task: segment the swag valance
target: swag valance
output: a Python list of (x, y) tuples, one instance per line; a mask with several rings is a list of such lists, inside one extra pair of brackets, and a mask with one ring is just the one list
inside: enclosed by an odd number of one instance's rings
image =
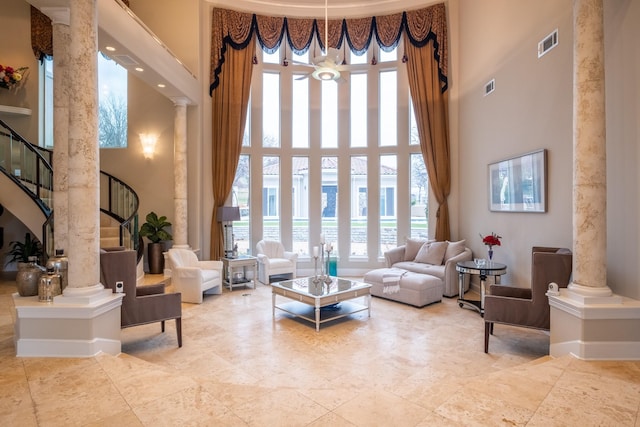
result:
[[(417, 47), (422, 47), (432, 40), (434, 48), (433, 53), (438, 65), (438, 74), (442, 92), (447, 90), (448, 45), (445, 4), (441, 3), (427, 8), (383, 16), (328, 21), (328, 46), (339, 49), (346, 43), (351, 50), (357, 54), (364, 54), (374, 38), (383, 50), (389, 51), (396, 47), (404, 30), (410, 43)], [(290, 50), (299, 55), (308, 51), (315, 36), (323, 50), (324, 49), (325, 19), (275, 17), (259, 15), (215, 8), (213, 12), (212, 21), (210, 88), (210, 94), (219, 86), (219, 76), (228, 46), (240, 51), (252, 43), (255, 34), (262, 49), (269, 53), (275, 52), (280, 46), (286, 34)]]
[[(53, 37), (52, 22), (50, 18), (35, 7), (31, 5), (31, 33), (32, 49), (37, 59), (41, 61), (45, 58), (53, 58)], [(121, 0), (123, 4), (129, 7), (129, 0)]]

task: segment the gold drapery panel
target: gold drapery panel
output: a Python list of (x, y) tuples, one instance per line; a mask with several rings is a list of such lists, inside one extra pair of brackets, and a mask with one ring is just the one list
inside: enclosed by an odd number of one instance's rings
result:
[(435, 48), (429, 46), (437, 42), (433, 40), (428, 44), (422, 47), (418, 47), (411, 43), (405, 43), (407, 62), (408, 81), (418, 129), (421, 150), (426, 167), (430, 185), (439, 204), (436, 216), (435, 239), (439, 241), (450, 240), (450, 224), (447, 198), (450, 192), (451, 179), (449, 129), (448, 120), (448, 91), (441, 91), (441, 86), (438, 63), (432, 52)]
[(222, 223), (217, 220), (217, 208), (223, 206), (226, 199), (231, 190), (240, 156), (249, 100), (253, 64), (252, 60), (255, 53), (255, 43), (251, 43), (243, 50), (230, 49), (226, 54), (226, 59), (224, 68), (220, 74), (220, 87), (213, 93), (212, 102), (212, 169), (213, 196), (215, 205), (212, 213), (210, 251), (210, 259), (220, 259), (223, 255), (223, 230)]
[[(53, 38), (52, 23), (50, 19), (38, 9), (31, 5), (31, 35), (32, 49), (37, 59), (41, 60), (46, 57), (53, 57)], [(129, 0), (120, 0), (128, 7), (129, 7)]]
[[(448, 47), (445, 4), (441, 3), (436, 5), (421, 9), (377, 17), (334, 20), (329, 20), (328, 46), (340, 49), (345, 41), (354, 52), (359, 53), (366, 51), (374, 37), (386, 51), (396, 47), (403, 32), (407, 34), (408, 42), (418, 47), (426, 46), (433, 39), (432, 49), (434, 57), (438, 65), (438, 75), (442, 92), (447, 90), (447, 73)], [(323, 47), (325, 43), (325, 19), (306, 19), (279, 17), (269, 17), (223, 9), (214, 8), (213, 12), (210, 67), (210, 95), (219, 83), (218, 75), (221, 71), (228, 45), (235, 49), (243, 49), (252, 41), (255, 34), (262, 48), (268, 52), (273, 52), (279, 47), (285, 34), (288, 38), (289, 47), (298, 55), (308, 51), (314, 36)]]

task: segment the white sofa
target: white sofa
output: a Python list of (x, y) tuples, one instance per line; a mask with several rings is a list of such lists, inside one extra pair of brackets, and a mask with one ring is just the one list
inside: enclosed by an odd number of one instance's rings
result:
[[(395, 248), (385, 252), (385, 256), (387, 267), (397, 269), (433, 276), (439, 278), (443, 283), (443, 295), (449, 297), (453, 297), (458, 295), (459, 291), (458, 273), (456, 269), (457, 262), (472, 260), (472, 252), (469, 248), (465, 247), (465, 241), (461, 240), (456, 242), (438, 242), (416, 239), (407, 239), (406, 244)], [(438, 250), (431, 254), (424, 250), (420, 252), (425, 244), (429, 245), (437, 242)], [(431, 263), (422, 261), (436, 261), (432, 258), (439, 258), (439, 254), (442, 250), (442, 246), (445, 246), (444, 254), (440, 263)], [(464, 286), (465, 292), (469, 287), (469, 275), (465, 275), (465, 282)], [(389, 299), (389, 294), (385, 295)]]

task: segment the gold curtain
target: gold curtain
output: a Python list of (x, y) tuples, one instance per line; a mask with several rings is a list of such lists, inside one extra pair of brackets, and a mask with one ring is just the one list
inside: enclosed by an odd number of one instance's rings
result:
[(433, 41), (421, 48), (417, 47), (410, 43), (405, 44), (407, 63), (408, 80), (418, 129), (422, 154), (426, 166), (430, 184), (439, 205), (436, 218), (435, 240), (442, 241), (450, 239), (450, 230), (448, 206), (447, 199), (450, 192), (451, 178), (448, 115), (448, 91), (443, 91), (439, 75), (438, 64), (434, 56)]
[(223, 231), (222, 224), (217, 219), (217, 208), (223, 206), (231, 190), (242, 146), (242, 142), (249, 100), (255, 43), (249, 43), (244, 50), (229, 49), (225, 54), (224, 67), (218, 76), (220, 84), (212, 95), (212, 156), (214, 209), (212, 215), (211, 230), (210, 259), (219, 259), (223, 254)]

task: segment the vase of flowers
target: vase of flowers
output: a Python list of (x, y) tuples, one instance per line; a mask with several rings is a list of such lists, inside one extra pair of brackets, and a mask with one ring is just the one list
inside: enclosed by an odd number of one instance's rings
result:
[(484, 236), (480, 235), (481, 238), (484, 245), (488, 246), (488, 251), (489, 261), (493, 260), (492, 259), (493, 253), (493, 246), (498, 246), (502, 245), (500, 240), (502, 237), (492, 232), (491, 234)]
[(0, 88), (10, 89), (16, 85), (23, 79), (24, 73), (29, 67), (25, 67), (15, 68), (8, 66), (4, 66), (0, 64)]

